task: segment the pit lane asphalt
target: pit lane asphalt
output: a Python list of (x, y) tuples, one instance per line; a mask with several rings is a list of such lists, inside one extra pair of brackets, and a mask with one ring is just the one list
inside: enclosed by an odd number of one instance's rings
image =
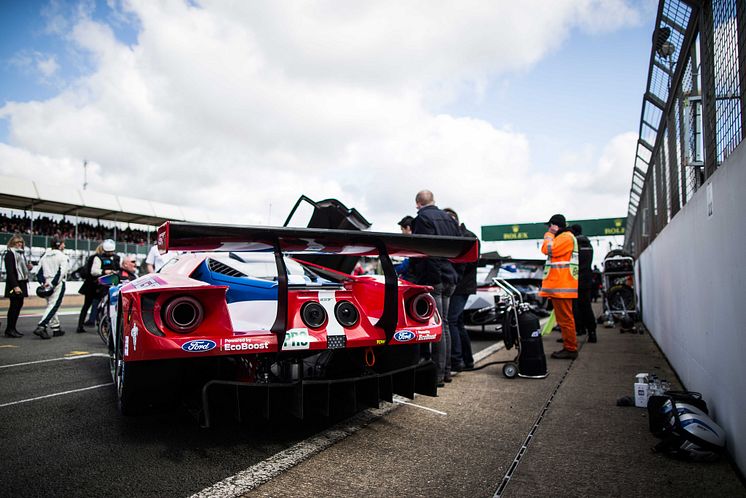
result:
[[(19, 339), (0, 338), (0, 483), (3, 496), (66, 496), (189, 496), (262, 461), (328, 428), (324, 426), (289, 425), (281, 427), (222, 426), (205, 430), (187, 413), (181, 411), (129, 418), (118, 413), (104, 345), (92, 328), (85, 334), (74, 333), (77, 315), (63, 315), (61, 320), (66, 336), (43, 341), (31, 333), (38, 317), (21, 317), (18, 327), (26, 335)], [(488, 333), (476, 335), (473, 345), (475, 352), (495, 342), (495, 336)]]

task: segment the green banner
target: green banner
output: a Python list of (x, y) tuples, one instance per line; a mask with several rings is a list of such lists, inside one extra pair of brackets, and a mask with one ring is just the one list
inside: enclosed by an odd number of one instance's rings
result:
[[(530, 223), (526, 224), (517, 224), (481, 226), (481, 239), (484, 241), (504, 241), (525, 240), (542, 239), (544, 234), (547, 230), (547, 225), (544, 223)], [(615, 218), (583, 220), (568, 221), (568, 225), (579, 224), (582, 228), (583, 234), (589, 237), (600, 236), (625, 235), (626, 217)]]

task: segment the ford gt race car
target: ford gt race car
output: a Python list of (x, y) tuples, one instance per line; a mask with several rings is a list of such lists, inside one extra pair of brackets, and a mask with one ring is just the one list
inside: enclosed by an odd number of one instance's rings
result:
[[(361, 231), (217, 225), (167, 222), (158, 229), (159, 250), (183, 251), (155, 274), (146, 275), (121, 286), (109, 341), (112, 371), (120, 410), (125, 414), (137, 413), (149, 407), (184, 401), (196, 409), (207, 427), (214, 415), (229, 412), (272, 419), (286, 412), (300, 419), (313, 416), (340, 418), (398, 395), (413, 397), (415, 393), (437, 395), (435, 368), (431, 361), (421, 361), (420, 345), (440, 341), (442, 322), (428, 288), (397, 279), (390, 256), (448, 258), (456, 262), (475, 261), (478, 252), (476, 241), (468, 238), (387, 234)], [(311, 254), (379, 256), (384, 276), (355, 276), (291, 257)]]

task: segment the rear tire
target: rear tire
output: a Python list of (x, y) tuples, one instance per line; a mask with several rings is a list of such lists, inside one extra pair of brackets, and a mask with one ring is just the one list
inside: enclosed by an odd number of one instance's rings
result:
[(142, 413), (144, 406), (141, 390), (142, 385), (137, 365), (132, 362), (125, 362), (123, 357), (124, 345), (124, 332), (120, 318), (114, 354), (114, 359), (112, 367), (117, 394), (117, 403), (119, 411), (126, 416)]

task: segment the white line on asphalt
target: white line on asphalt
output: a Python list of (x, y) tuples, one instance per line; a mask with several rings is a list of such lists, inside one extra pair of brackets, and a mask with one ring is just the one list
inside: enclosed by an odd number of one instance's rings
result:
[(397, 397), (394, 397), (394, 402), (411, 406), (426, 410), (442, 415), (447, 415), (447, 413), (442, 411), (412, 403), (404, 400)]
[[(375, 409), (369, 409), (323, 432), (270, 457), (193, 495), (189, 498), (205, 498), (219, 496), (223, 498), (231, 498), (240, 496), (252, 490), (269, 481), (314, 455), (333, 445), (369, 424), (396, 409), (404, 402), (397, 394), (394, 398), (395, 403), (383, 403), (381, 408)], [(474, 354), (475, 363), (481, 360), (504, 347), (502, 341)], [(406, 403), (415, 406), (446, 415), (446, 413), (417, 405)]]
[(103, 387), (112, 386), (114, 382), (109, 382), (111, 383), (102, 384), (79, 389), (66, 391), (64, 392), (50, 394), (33, 398), (6, 403), (0, 404), (0, 408), (39, 400), (54, 397), (95, 389)]
[(240, 496), (254, 489), (316, 454), (358, 431), (362, 428), (399, 407), (393, 403), (384, 403), (382, 407), (377, 409), (369, 409), (319, 434), (301, 442), (245, 470), (195, 494), (190, 498), (204, 498), (213, 497), (230, 498)]
[(103, 353), (92, 353), (90, 354), (80, 355), (58, 358), (26, 362), (6, 365), (0, 365), (0, 369), (7, 368), (29, 365), (49, 362), (70, 360), (74, 360), (93, 357), (104, 357), (108, 358), (110, 355)]

